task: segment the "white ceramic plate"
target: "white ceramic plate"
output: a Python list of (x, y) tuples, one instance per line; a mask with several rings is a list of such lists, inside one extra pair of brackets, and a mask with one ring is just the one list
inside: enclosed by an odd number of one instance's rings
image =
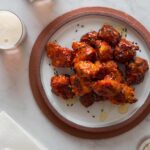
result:
[[(148, 71), (143, 82), (135, 86), (136, 96), (138, 100), (135, 104), (129, 105), (120, 106), (114, 105), (107, 101), (96, 102), (91, 107), (86, 108), (80, 104), (78, 98), (66, 101), (52, 93), (51, 90), (50, 83), (51, 77), (54, 75), (54, 67), (48, 64), (52, 64), (45, 54), (42, 59), (41, 63), (40, 72), (42, 84), (49, 101), (58, 113), (70, 121), (79, 125), (92, 128), (99, 127), (104, 127), (116, 124), (128, 119), (144, 104), (146, 99), (148, 96), (150, 89), (150, 72)], [(61, 45), (66, 47), (71, 48), (71, 43), (74, 41), (79, 41), (81, 36), (86, 33), (93, 30), (98, 31), (105, 23), (112, 25), (120, 31), (120, 33), (123, 28), (127, 28), (127, 39), (138, 43), (139, 47), (140, 45), (141, 52), (137, 52), (137, 56), (139, 56), (147, 60), (150, 65), (150, 54), (148, 48), (140, 35), (132, 28), (126, 24), (115, 19), (108, 17), (96, 15), (91, 15), (87, 16), (84, 16), (76, 19), (66, 24), (57, 30), (53, 36), (48, 41), (57, 41)], [(55, 68), (59, 73), (71, 72), (69, 69), (61, 69)]]

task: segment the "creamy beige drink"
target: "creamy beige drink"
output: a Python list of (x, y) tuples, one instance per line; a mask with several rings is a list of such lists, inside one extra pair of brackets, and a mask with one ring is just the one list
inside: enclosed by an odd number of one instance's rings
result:
[(0, 49), (7, 50), (5, 49), (10, 49), (14, 48), (18, 46), (22, 40), (24, 35), (24, 29), (22, 24), (19, 18), (14, 14), (8, 11), (0, 11)]

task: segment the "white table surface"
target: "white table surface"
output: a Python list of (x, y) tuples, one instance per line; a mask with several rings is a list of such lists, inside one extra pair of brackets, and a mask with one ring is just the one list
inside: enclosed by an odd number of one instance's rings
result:
[(88, 6), (103, 6), (115, 8), (126, 12), (134, 17), (146, 26), (150, 32), (150, 16), (149, 18), (150, 10), (150, 0), (53, 0), (53, 5), (49, 4), (40, 6), (36, 6), (30, 3), (26, 0), (0, 0), (0, 10), (10, 10), (16, 13), (24, 22), (26, 26), (27, 30), (27, 37), (24, 43), (20, 46), (19, 50), (9, 53), (0, 52), (0, 110), (4, 110), (11, 116), (26, 130), (33, 136), (43, 143), (48, 149), (53, 150), (117, 150), (133, 150), (137, 149), (137, 144), (146, 136), (150, 136), (150, 119), (147, 118), (141, 123), (133, 129), (126, 133), (116, 137), (105, 140), (90, 140), (78, 138), (70, 135), (64, 132), (56, 127), (43, 115), (35, 101), (32, 95), (29, 83), (28, 72), (29, 59), (32, 47), (37, 37), (44, 27), (51, 21), (58, 16), (70, 10), (81, 7)]

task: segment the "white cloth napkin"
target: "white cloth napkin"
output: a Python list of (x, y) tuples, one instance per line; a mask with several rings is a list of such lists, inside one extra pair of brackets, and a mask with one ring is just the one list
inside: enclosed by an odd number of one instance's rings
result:
[(46, 148), (36, 140), (30, 135), (20, 126), (9, 116), (5, 112), (1, 112), (0, 115), (0, 150), (49, 150)]

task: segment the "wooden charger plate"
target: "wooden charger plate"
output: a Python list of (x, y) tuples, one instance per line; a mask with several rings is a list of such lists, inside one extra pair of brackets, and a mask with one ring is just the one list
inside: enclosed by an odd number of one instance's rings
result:
[(46, 56), (45, 51), (45, 46), (48, 41), (53, 41), (58, 42), (61, 46), (71, 47), (72, 41), (78, 41), (83, 34), (92, 30), (97, 30), (104, 24), (111, 24), (121, 32), (123, 36), (126, 36), (128, 40), (137, 42), (141, 49), (141, 51), (136, 54), (146, 59), (150, 65), (150, 36), (148, 31), (137, 21), (133, 18), (127, 14), (120, 11), (108, 8), (100, 7), (88, 7), (71, 11), (59, 17), (49, 24), (41, 33), (37, 39), (33, 47), (30, 60), (29, 69), (29, 74), (30, 82), (33, 94), (36, 100), (44, 114), (57, 126), (67, 132), (73, 135), (86, 138), (105, 138), (115, 136), (127, 131), (132, 128), (144, 119), (149, 112), (150, 104), (149, 92), (150, 90), (150, 75), (149, 70), (143, 82), (135, 87), (136, 91), (136, 98), (138, 98), (138, 102), (132, 105), (118, 106), (114, 105), (107, 101), (102, 102), (98, 102), (88, 108), (83, 107), (77, 99), (73, 99), (68, 101), (64, 101), (59, 97), (58, 97), (51, 92), (50, 82), (50, 78), (57, 72), (61, 73), (68, 72), (70, 73), (70, 70), (54, 68), (51, 66), (50, 61)]

